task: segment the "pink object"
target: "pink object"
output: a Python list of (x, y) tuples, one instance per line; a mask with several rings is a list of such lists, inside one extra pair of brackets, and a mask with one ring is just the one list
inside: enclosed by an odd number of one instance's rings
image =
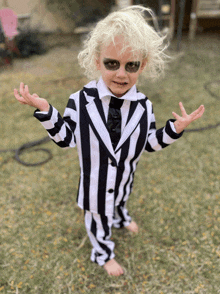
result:
[(17, 27), (17, 14), (12, 10), (8, 8), (5, 8), (0, 10), (0, 17), (2, 28), (6, 37), (10, 39), (11, 39), (17, 35), (18, 34)]

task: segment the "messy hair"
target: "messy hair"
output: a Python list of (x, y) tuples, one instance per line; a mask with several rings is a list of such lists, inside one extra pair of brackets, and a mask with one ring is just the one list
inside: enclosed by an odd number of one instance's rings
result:
[(79, 64), (85, 71), (85, 73), (88, 78), (97, 79), (100, 74), (95, 65), (96, 61), (99, 57), (101, 49), (105, 46), (106, 48), (112, 41), (114, 44), (115, 37), (120, 36), (122, 37), (123, 43), (122, 53), (127, 47), (132, 48), (132, 52), (141, 54), (142, 58), (147, 60), (147, 65), (145, 68), (145, 73), (149, 77), (155, 79), (159, 77), (164, 71), (164, 66), (168, 57), (164, 52), (167, 46), (164, 42), (165, 36), (162, 35), (151, 26), (147, 22), (145, 18), (145, 12), (150, 13), (155, 25), (156, 23), (156, 19), (152, 11), (139, 5), (134, 5), (118, 11), (110, 13), (107, 17), (97, 23), (96, 27), (91, 31), (84, 43), (84, 49), (79, 53), (78, 58)]

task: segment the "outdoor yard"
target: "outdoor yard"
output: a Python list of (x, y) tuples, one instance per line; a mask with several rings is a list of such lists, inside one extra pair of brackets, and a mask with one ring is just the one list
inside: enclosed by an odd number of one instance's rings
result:
[[(169, 65), (163, 78), (154, 83), (146, 80), (141, 81), (139, 89), (145, 93), (153, 103), (158, 127), (162, 127), (168, 118), (172, 118), (172, 111), (180, 113), (178, 103), (182, 101), (188, 114), (204, 103), (206, 109), (203, 118), (191, 124), (190, 128), (196, 128), (195, 132), (186, 132), (178, 142), (160, 152), (143, 154), (137, 169), (133, 191), (128, 204), (130, 214), (140, 227), (139, 234), (134, 236), (126, 230), (113, 230), (116, 258), (125, 270), (125, 275), (118, 277), (109, 277), (103, 269), (90, 262), (91, 246), (85, 230), (83, 212), (77, 207), (76, 200), (79, 175), (79, 167), (76, 149), (63, 150), (51, 142), (38, 147), (47, 148), (52, 152), (53, 158), (45, 164), (37, 166), (26, 166), (17, 162), (14, 157), (14, 152), (0, 152), (0, 294), (12, 293), (21, 294), (58, 294), (85, 293), (108, 294), (180, 294), (184, 293), (215, 294), (220, 292), (220, 127), (213, 127), (220, 122), (220, 36), (214, 33), (197, 34), (195, 41), (190, 43), (184, 35), (180, 52), (176, 52), (176, 39), (171, 43), (170, 54), (175, 57)], [(31, 92), (45, 98), (62, 113), (67, 103), (70, 94), (82, 88), (88, 81), (77, 64), (77, 57), (81, 44), (80, 38), (68, 38), (67, 44), (54, 47), (44, 55), (23, 59), (14, 59), (13, 67), (6, 70), (0, 69), (0, 149), (16, 149), (25, 143), (43, 138), (48, 134), (33, 116), (34, 109), (18, 103), (13, 95), (13, 88), (18, 88), (21, 81), (28, 85)], [(21, 158), (27, 162), (36, 163), (47, 158), (47, 153), (40, 151), (24, 153)]]

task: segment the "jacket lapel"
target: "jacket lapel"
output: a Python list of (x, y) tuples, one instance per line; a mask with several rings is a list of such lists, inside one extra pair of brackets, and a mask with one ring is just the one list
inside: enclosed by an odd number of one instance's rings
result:
[(145, 111), (145, 108), (140, 101), (131, 102), (127, 123), (124, 129), (121, 137), (115, 150), (114, 150), (112, 145), (110, 136), (108, 131), (104, 113), (100, 99), (99, 100), (97, 89), (90, 89), (84, 88), (83, 93), (87, 101), (86, 108), (88, 116), (89, 117), (91, 126), (94, 132), (99, 139), (102, 144), (106, 148), (110, 158), (116, 163), (116, 155), (115, 155), (122, 146), (130, 136), (135, 130), (142, 116)]
[(132, 102), (132, 104), (130, 108), (128, 119), (128, 121), (124, 129), (121, 137), (116, 148), (115, 152), (117, 152), (122, 146), (134, 131), (136, 128), (142, 116), (145, 111), (145, 108), (138, 102)]
[(89, 96), (88, 94), (84, 92), (85, 97), (88, 103), (89, 104), (86, 104), (87, 113), (89, 117), (91, 126), (94, 132), (104, 146), (107, 150), (111, 159), (114, 161), (116, 161), (115, 157), (115, 153), (112, 145), (111, 140), (107, 127), (105, 120), (103, 109), (101, 103), (101, 102), (98, 97)]

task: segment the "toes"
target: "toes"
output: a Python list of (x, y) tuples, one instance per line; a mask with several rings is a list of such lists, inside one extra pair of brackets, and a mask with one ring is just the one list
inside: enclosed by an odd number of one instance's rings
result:
[(113, 259), (109, 261), (104, 265), (104, 268), (107, 272), (109, 275), (115, 276), (119, 276), (123, 274), (124, 273), (122, 267)]
[(139, 229), (137, 224), (133, 221), (129, 224), (129, 225), (125, 227), (127, 229), (133, 233), (138, 233), (138, 231)]

